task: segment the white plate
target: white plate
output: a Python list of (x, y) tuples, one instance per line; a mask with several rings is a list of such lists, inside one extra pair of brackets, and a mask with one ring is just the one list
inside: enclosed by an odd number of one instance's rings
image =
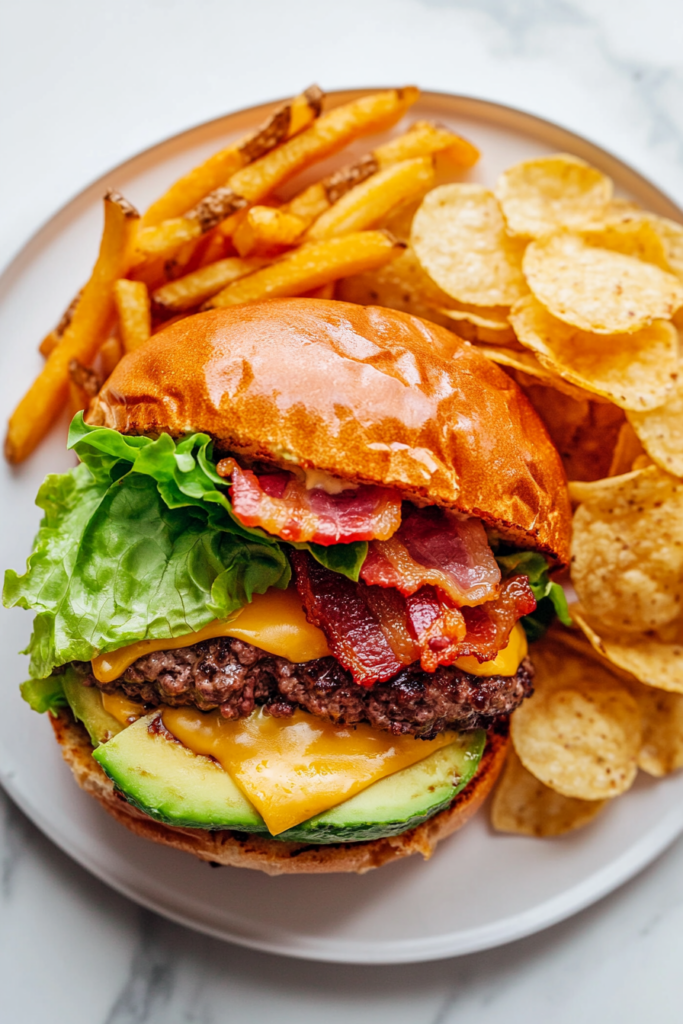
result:
[[(484, 949), (527, 935), (570, 915), (614, 889), (650, 862), (683, 830), (683, 774), (656, 782), (643, 778), (587, 829), (563, 839), (544, 841), (494, 835), (483, 812), (464, 831), (442, 843), (429, 864), (413, 857), (362, 877), (344, 875), (270, 878), (255, 872), (226, 868), (217, 871), (183, 854), (139, 840), (114, 822), (96, 803), (77, 789), (52, 737), (48, 722), (23, 705), (16, 686), (25, 676), (25, 661), (14, 652), (29, 639), (30, 614), (16, 610), (2, 614), (0, 640), (5, 673), (0, 735), (0, 778), (15, 801), (51, 839), (99, 878), (144, 905), (200, 931), (258, 949), (315, 960), (360, 963), (392, 963), (428, 960)], [(170, 181), (220, 145), (259, 122), (273, 105), (241, 112), (193, 129), (128, 161), (85, 190), (37, 233), (0, 279), (0, 420), (4, 420), (42, 363), (35, 346), (86, 277), (95, 255), (101, 217), (100, 199), (106, 186), (115, 186), (143, 209)], [(681, 220), (680, 212), (661, 192), (609, 154), (561, 128), (493, 103), (427, 92), (409, 116), (439, 119), (474, 140), (484, 154), (471, 179), (492, 183), (499, 171), (520, 159), (560, 149), (575, 153), (611, 174), (621, 191), (658, 213)], [(45, 472), (65, 469), (71, 462), (64, 450), (65, 423), (28, 463), (12, 471), (3, 462), (0, 489), (3, 514), (0, 542), (0, 566), (22, 567), (40, 516), (32, 501)], [(359, 93), (335, 94), (341, 103)], [(368, 142), (360, 142), (353, 151), (363, 152)]]

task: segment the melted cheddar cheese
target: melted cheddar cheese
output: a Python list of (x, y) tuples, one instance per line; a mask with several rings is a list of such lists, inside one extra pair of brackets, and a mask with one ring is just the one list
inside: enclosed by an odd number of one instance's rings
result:
[(380, 779), (420, 761), (435, 751), (453, 742), (457, 734), (449, 731), (427, 741), (408, 736), (394, 736), (363, 724), (352, 727), (341, 727), (299, 710), (288, 719), (276, 719), (256, 710), (247, 718), (231, 721), (222, 718), (219, 712), (203, 713), (191, 708), (164, 708), (162, 715), (164, 725), (178, 740), (195, 753), (215, 758), (259, 811), (272, 835), (276, 835), (348, 799)]
[(207, 639), (224, 636), (240, 639), (272, 654), (286, 658), (295, 664), (327, 656), (330, 652), (324, 633), (316, 626), (308, 622), (296, 590), (291, 588), (285, 591), (273, 589), (262, 595), (255, 595), (251, 603), (246, 605), (228, 620), (212, 622), (199, 631), (174, 638), (157, 640), (144, 640), (92, 659), (93, 673), (98, 681), (108, 683), (120, 677), (131, 664), (139, 658), (154, 651), (175, 649), (193, 645)]
[[(92, 662), (93, 673), (98, 681), (108, 683), (120, 677), (131, 664), (139, 658), (154, 651), (182, 648), (216, 637), (236, 637), (270, 653), (285, 658), (294, 663), (300, 663), (327, 656), (331, 653), (324, 634), (319, 628), (308, 622), (296, 590), (291, 588), (285, 591), (272, 589), (263, 595), (255, 595), (252, 602), (241, 609), (228, 620), (212, 622), (199, 631), (174, 638), (155, 640), (144, 640), (94, 658)], [(483, 676), (499, 675), (508, 676), (514, 675), (527, 652), (526, 634), (518, 622), (512, 630), (507, 646), (491, 661), (480, 663), (473, 657), (462, 657), (455, 662), (456, 666), (474, 675)]]

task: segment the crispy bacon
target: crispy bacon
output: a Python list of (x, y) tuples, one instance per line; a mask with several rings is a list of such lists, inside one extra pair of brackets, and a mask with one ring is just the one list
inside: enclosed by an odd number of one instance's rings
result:
[(405, 599), (411, 630), (416, 638), (421, 666), (425, 671), (434, 672), (438, 666), (452, 664), (459, 656), (460, 643), (466, 635), (466, 626), (463, 613), (459, 610), (450, 606), (434, 587), (427, 585)]
[(246, 526), (257, 526), (287, 541), (299, 542), (308, 541), (323, 545), (378, 539), (386, 540), (398, 529), (401, 519), (401, 498), (391, 489), (368, 485), (360, 485), (345, 489), (336, 494), (329, 494), (321, 488), (307, 489), (302, 481), (292, 473), (280, 471), (257, 476), (252, 470), (244, 470), (232, 459), (223, 459), (218, 468), (222, 476), (232, 475), (231, 496), (234, 514)]
[(367, 687), (378, 681), (385, 681), (400, 671), (403, 665), (394, 653), (374, 613), (363, 598), (363, 588), (340, 574), (332, 572), (318, 563), (305, 551), (293, 551), (290, 556), (294, 567), (296, 584), (309, 620), (323, 630), (334, 655), (344, 668), (351, 672), (356, 683)]
[(464, 655), (473, 655), (481, 662), (493, 659), (506, 644), (512, 627), (520, 617), (534, 610), (536, 603), (525, 576), (512, 577), (503, 582), (500, 595), (496, 600), (473, 608), (456, 609), (436, 588), (428, 585), (405, 598), (395, 589), (357, 584), (321, 566), (306, 553), (296, 551), (291, 554), (297, 586), (309, 619), (324, 631), (333, 654), (359, 684), (367, 687), (390, 678), (404, 666), (419, 660), (424, 671), (435, 672), (438, 666), (452, 664)]
[(360, 576), (367, 584), (395, 588), (405, 596), (411, 595), (428, 585), (435, 586), (459, 607), (479, 605), (497, 597), (501, 574), (490, 547), (481, 521), (473, 518), (461, 520), (435, 506), (423, 509), (414, 509), (405, 516), (399, 530), (389, 540), (372, 542)]
[(520, 618), (533, 612), (536, 607), (536, 600), (529, 586), (528, 578), (524, 575), (517, 575), (505, 579), (501, 585), (499, 597), (494, 601), (472, 608), (466, 607), (462, 609), (467, 629), (464, 639), (460, 646), (459, 656), (473, 655), (480, 662), (491, 660), (506, 646), (512, 628)]

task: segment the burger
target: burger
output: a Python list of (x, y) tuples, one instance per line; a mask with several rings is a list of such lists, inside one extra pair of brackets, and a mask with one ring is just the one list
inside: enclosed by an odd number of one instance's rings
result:
[(45, 514), (24, 574), (6, 573), (5, 603), (35, 610), (29, 675), (21, 693), (34, 709), (49, 712), (55, 735), (78, 783), (130, 831), (211, 861), (271, 872), (363, 871), (418, 851), (428, 857), (438, 841), (460, 827), (486, 798), (505, 759), (510, 714), (532, 691), (533, 669), (527, 645), (555, 615), (567, 616), (561, 587), (550, 578), (568, 562), (570, 512), (562, 463), (535, 411), (512, 379), (467, 342), (439, 326), (387, 309), (303, 297), (199, 313), (171, 325), (121, 361), (88, 409), (71, 424), (68, 444), (80, 460), (75, 469), (46, 478), (36, 501)]

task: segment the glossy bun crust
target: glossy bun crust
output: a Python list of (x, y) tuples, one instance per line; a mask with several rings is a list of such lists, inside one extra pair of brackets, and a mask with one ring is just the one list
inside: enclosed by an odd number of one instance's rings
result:
[(282, 299), (201, 313), (175, 323), (121, 361), (89, 410), (88, 420), (130, 434), (206, 432), (214, 438), (218, 449), (287, 466), (293, 463), (363, 483), (384, 483), (418, 503), (440, 505), (479, 518), (519, 546), (541, 550), (563, 564), (567, 562), (571, 518), (562, 463), (538, 416), (514, 381), (470, 344), (442, 327), (394, 310), (316, 299)]
[(418, 853), (429, 859), (439, 841), (462, 827), (481, 805), (490, 791), (504, 763), (509, 741), (506, 724), (489, 731), (485, 751), (475, 776), (449, 807), (422, 824), (398, 836), (364, 842), (324, 845), (291, 843), (233, 831), (211, 831), (170, 826), (157, 822), (128, 804), (92, 756), (92, 746), (85, 728), (74, 720), (69, 711), (63, 709), (55, 719), (49, 716), (63, 755), (80, 787), (97, 799), (107, 812), (128, 829), (141, 837), (184, 851), (210, 863), (261, 870), (269, 875), (311, 873), (366, 872), (394, 860)]

